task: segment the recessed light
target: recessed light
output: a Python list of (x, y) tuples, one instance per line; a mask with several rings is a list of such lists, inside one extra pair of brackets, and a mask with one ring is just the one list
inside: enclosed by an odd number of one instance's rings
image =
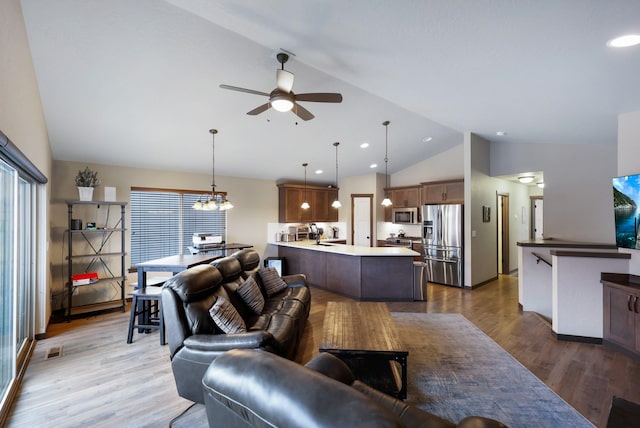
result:
[(522, 177), (518, 177), (518, 180), (521, 182), (519, 183), (527, 184), (533, 182), (535, 178), (534, 176), (520, 176)]
[(361, 144), (360, 147), (361, 148), (365, 148), (369, 147), (369, 143), (365, 142)]
[(609, 40), (607, 43), (608, 46), (617, 48), (624, 47), (628, 47), (640, 44), (640, 35), (634, 34), (628, 34), (630, 35), (625, 35)]
[(497, 131), (496, 134), (498, 136), (503, 136), (507, 135), (507, 132), (505, 131)]
[(370, 168), (374, 169), (372, 168), (377, 168), (378, 165), (375, 163), (374, 163), (370, 165)]
[(432, 141), (433, 139), (433, 137), (425, 137), (421, 140), (426, 143)]
[(315, 174), (322, 174), (323, 172), (323, 170), (319, 169), (315, 171)]

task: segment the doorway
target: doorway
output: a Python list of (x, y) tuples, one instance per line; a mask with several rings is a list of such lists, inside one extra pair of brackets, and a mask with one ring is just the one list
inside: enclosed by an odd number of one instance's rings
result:
[(531, 196), (531, 212), (530, 239), (543, 239), (543, 196)]
[(351, 194), (351, 231), (352, 229), (351, 241), (353, 245), (371, 247), (372, 243), (373, 230), (372, 228), (373, 222), (372, 218), (373, 206), (373, 194)]
[(497, 215), (497, 230), (498, 274), (507, 274), (510, 272), (509, 245), (509, 194), (497, 194)]

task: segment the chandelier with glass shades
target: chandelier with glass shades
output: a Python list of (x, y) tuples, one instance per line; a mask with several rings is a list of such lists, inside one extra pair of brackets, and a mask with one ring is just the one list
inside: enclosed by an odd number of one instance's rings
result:
[(212, 135), (212, 172), (211, 195), (209, 199), (203, 202), (200, 199), (193, 204), (192, 208), (196, 210), (219, 210), (224, 211), (233, 208), (233, 206), (227, 198), (225, 194), (220, 193), (216, 194), (215, 189), (215, 135), (219, 132), (215, 129), (210, 129), (209, 131)]

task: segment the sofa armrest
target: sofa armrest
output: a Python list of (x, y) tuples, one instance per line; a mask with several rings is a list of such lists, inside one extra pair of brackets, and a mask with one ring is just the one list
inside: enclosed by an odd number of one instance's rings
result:
[(355, 381), (355, 377), (347, 365), (337, 357), (327, 352), (321, 352), (315, 356), (308, 362), (304, 366), (347, 385), (351, 385)]
[(282, 276), (282, 278), (289, 287), (295, 287), (304, 286), (306, 283), (306, 275), (301, 273), (300, 274), (286, 275)]
[(248, 349), (263, 348), (272, 349), (278, 346), (272, 334), (265, 331), (251, 331), (244, 333), (205, 335), (201, 334), (191, 336), (185, 339), (184, 346), (189, 349), (203, 351), (209, 351), (218, 352), (233, 349)]

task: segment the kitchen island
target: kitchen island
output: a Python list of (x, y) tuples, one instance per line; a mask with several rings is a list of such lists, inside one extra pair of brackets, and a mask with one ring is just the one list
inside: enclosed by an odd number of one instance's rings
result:
[(278, 256), (286, 258), (288, 273), (306, 273), (307, 284), (360, 300), (387, 301), (413, 300), (413, 258), (420, 254), (410, 249), (402, 247), (368, 247), (322, 242), (318, 245), (314, 240), (289, 242), (274, 242), (269, 244), (278, 246)]

